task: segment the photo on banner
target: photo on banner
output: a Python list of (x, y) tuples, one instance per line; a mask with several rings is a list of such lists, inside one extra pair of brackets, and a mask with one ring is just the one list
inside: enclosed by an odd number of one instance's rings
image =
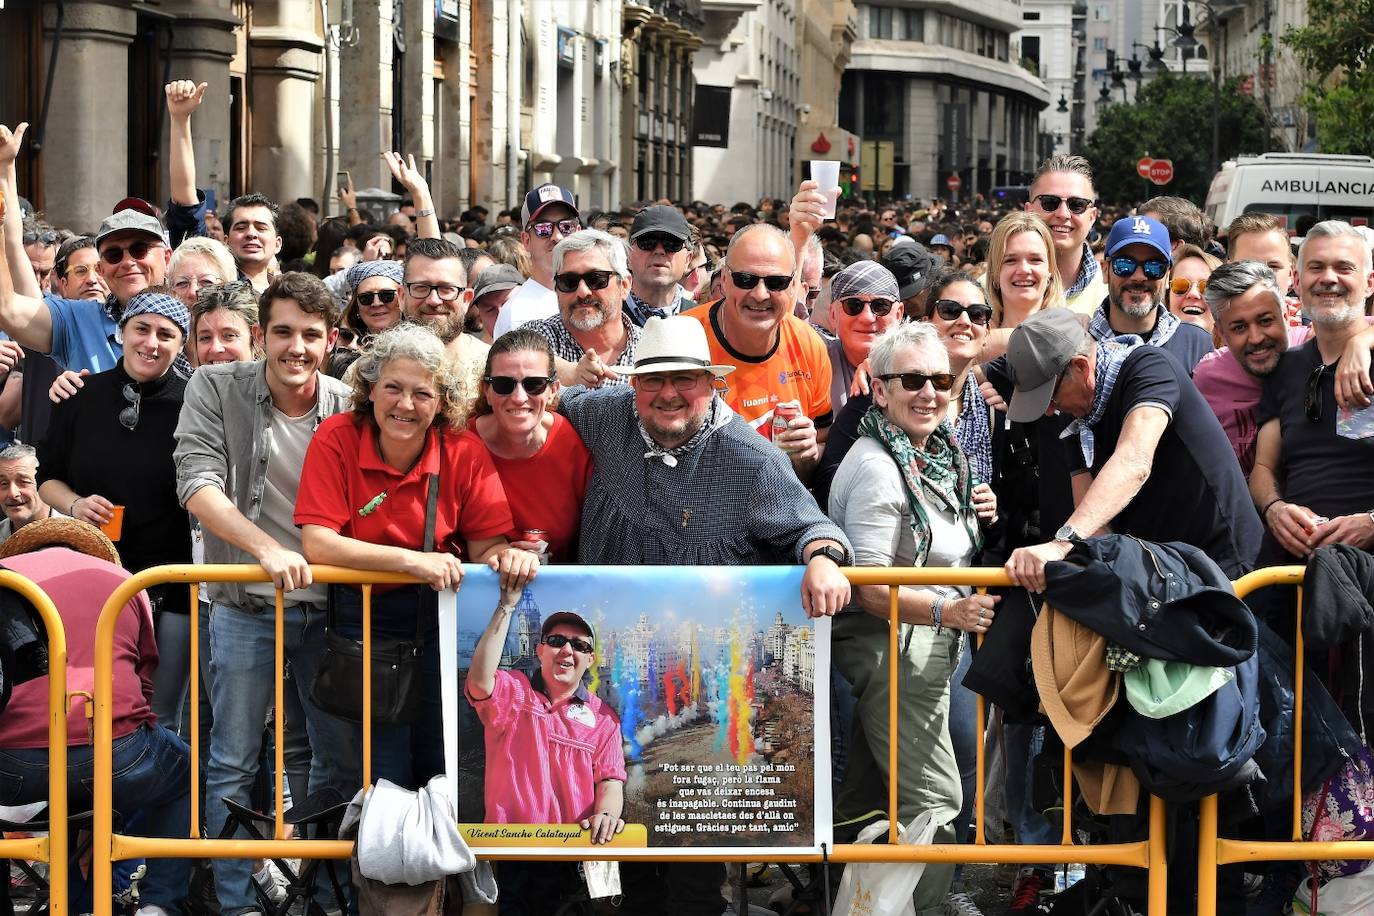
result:
[[(539, 668), (536, 652), (544, 619), (560, 611), (573, 611), (591, 625), (595, 654), (582, 685), (617, 722), (626, 775), (622, 834), (611, 844), (620, 855), (651, 854), (667, 849), (814, 852), (831, 842), (830, 756), (814, 750), (829, 747), (829, 619), (810, 620), (800, 606), (801, 567), (605, 567), (549, 566), (526, 589), (511, 620), (500, 667), (530, 678)], [(488, 733), (463, 688), (474, 649), (499, 600), (497, 577), (485, 567), (468, 567), (460, 591), (441, 594), (439, 613), (447, 769), (464, 838), (477, 853), (519, 847), (532, 853), (567, 852), (573, 858), (592, 844), (579, 825), (489, 823), (485, 811)], [(585, 705), (573, 700), (552, 713), (577, 724), (554, 729), (561, 747), (529, 749), (549, 760), (560, 759), (598, 723)], [(506, 792), (521, 784), (510, 770), (538, 773), (540, 766), (505, 768), (494, 777)]]

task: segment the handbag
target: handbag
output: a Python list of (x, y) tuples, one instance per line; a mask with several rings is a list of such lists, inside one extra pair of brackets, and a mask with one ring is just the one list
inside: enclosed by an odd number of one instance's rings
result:
[[(416, 613), (416, 630), (413, 640), (371, 640), (371, 717), (374, 724), (406, 724), (414, 720), (418, 710), (421, 687), (420, 655), (423, 649), (424, 602), (420, 601)], [(362, 722), (363, 647), (361, 641), (337, 633), (332, 589), (327, 611), (324, 654), (310, 691), (310, 700), (324, 712), (354, 722)], [(429, 475), (423, 550), (428, 553), (434, 550), (439, 475)], [(442, 435), (440, 441), (440, 462), (442, 466)]]
[[(913, 894), (924, 872), (925, 862), (895, 864), (851, 863), (846, 866), (832, 913), (840, 914), (864, 914), (868, 916), (914, 916)], [(929, 845), (937, 827), (929, 810), (919, 814), (907, 825), (899, 830), (898, 845)], [(856, 844), (873, 843), (887, 836), (889, 829), (888, 820), (881, 820), (867, 826), (857, 835)]]

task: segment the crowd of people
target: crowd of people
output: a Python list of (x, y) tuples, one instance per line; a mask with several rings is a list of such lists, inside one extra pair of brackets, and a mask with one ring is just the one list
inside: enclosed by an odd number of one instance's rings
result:
[[(413, 158), (385, 156), (406, 197), (382, 225), (367, 220), (348, 187), (328, 219), (315, 201), (238, 196), (216, 212), (196, 182), (191, 120), (209, 88), (182, 80), (168, 85), (171, 200), (118, 200), (98, 227), (51, 227), (21, 199), (15, 171), (25, 128), (0, 126), (0, 496), (0, 552), (33, 553), (33, 572), (98, 565), (100, 584), (159, 564), (257, 563), (270, 583), (211, 583), (199, 608), (181, 586), (157, 587), (131, 605), (117, 655), (115, 742), (130, 755), (147, 744), (163, 763), (116, 773), (116, 804), (148, 832), (186, 830), (190, 630), (201, 633), (206, 835), (221, 836), (231, 802), (259, 809), (265, 721), (283, 716), (291, 798), (357, 790), (362, 737), (347, 697), (328, 691), (331, 640), (361, 635), (362, 591), (313, 581), (313, 563), (408, 575), (422, 584), (374, 591), (373, 638), (418, 657), (418, 702), (373, 726), (372, 773), (414, 790), (445, 770), (435, 594), (460, 585), (465, 561), (497, 569), (504, 592), (465, 689), (486, 724), (514, 728), (511, 705), (585, 706), (593, 723), (614, 715), (579, 686), (597, 651), (593, 629), (578, 617), (545, 622), (538, 673), (516, 679), (494, 668), (515, 601), (542, 564), (804, 565), (800, 602), (811, 616), (830, 616), (836, 838), (885, 807), (895, 777), (901, 820), (934, 811), (937, 842), (965, 842), (971, 834), (977, 745), (995, 740), (1007, 842), (1058, 843), (1053, 810), (1077, 800), (1118, 838), (1143, 832), (1147, 792), (1176, 803), (1175, 837), (1186, 837), (1202, 795), (1236, 792), (1232, 826), (1254, 836), (1275, 835), (1259, 784), (1284, 779), (1260, 750), (1259, 712), (1207, 774), (1180, 788), (1177, 763), (1131, 744), (1154, 726), (1121, 725), (1170, 684), (1173, 715), (1233, 689), (1253, 701), (1255, 641), (1293, 639), (1291, 593), (1265, 593), (1223, 627), (1175, 602), (1254, 569), (1374, 546), (1371, 232), (1342, 222), (1316, 222), (1296, 242), (1276, 217), (1251, 212), (1217, 228), (1189, 200), (1162, 196), (1130, 209), (1102, 206), (1085, 159), (1058, 155), (1040, 164), (1023, 210), (946, 203), (838, 204), (807, 180), (791, 199), (730, 206), (644, 201), (616, 212), (583, 213), (572, 191), (545, 183), (496, 216), (479, 206), (442, 221)], [(720, 864), (625, 864), (623, 911), (718, 916), (725, 908)], [(898, 602), (901, 678), (888, 683), (889, 590), (849, 585), (844, 568), (1004, 566), (1016, 589), (902, 588)], [(550, 808), (604, 842), (621, 829), (623, 760), (609, 748), (576, 787), (549, 790)], [(0, 776), (41, 769), (43, 693), (21, 684), (0, 719)], [(1224, 869), (1220, 913), (1279, 913), (1305, 871), (1280, 862), (1256, 878)], [(262, 862), (214, 859), (213, 899), (224, 916), (261, 912)], [(569, 877), (513, 865), (502, 869), (501, 913), (544, 913)], [(927, 865), (912, 902), (919, 915), (979, 913), (954, 866)], [(1364, 658), (1339, 644), (1317, 673), (1361, 736)], [(151, 861), (139, 916), (163, 916), (183, 905), (190, 867)], [(78, 684), (94, 650), (90, 588), (59, 593)], [(1121, 579), (1169, 578), (1165, 607), (1104, 606), (1103, 564)], [(1049, 912), (1055, 899), (1049, 866), (1028, 866), (1010, 887), (1008, 914)], [(272, 709), (276, 590), (285, 594), (286, 708)], [(1088, 740), (1074, 758), (1078, 793), (1042, 786), (1043, 763)], [(1184, 842), (1170, 888), (1170, 912), (1193, 911)], [(889, 690), (899, 691), (899, 773), (889, 774)], [(89, 756), (72, 758), (73, 809), (89, 801)], [(1344, 751), (1303, 770), (1304, 790), (1334, 774)], [(90, 744), (79, 702), (68, 719), (71, 745)], [(978, 692), (994, 703), (985, 735), (972, 712)], [(532, 817), (489, 795), (489, 817)], [(0, 803), (34, 801), (33, 780)], [(1128, 882), (1097, 889), (1138, 901)]]

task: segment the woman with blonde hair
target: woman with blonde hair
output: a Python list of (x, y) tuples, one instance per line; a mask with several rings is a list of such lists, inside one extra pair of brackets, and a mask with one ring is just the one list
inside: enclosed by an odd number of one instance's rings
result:
[(1031, 214), (1019, 211), (1008, 214), (999, 221), (990, 237), (985, 281), (995, 327), (1009, 331), (1030, 315), (1045, 308), (1065, 305), (1063, 287), (1057, 271), (1053, 240), (1044, 222)]
[(166, 285), (173, 289), (178, 298), (189, 308), (195, 303), (199, 289), (231, 282), (238, 278), (238, 271), (233, 256), (223, 243), (204, 236), (189, 236), (174, 251), (168, 264)]

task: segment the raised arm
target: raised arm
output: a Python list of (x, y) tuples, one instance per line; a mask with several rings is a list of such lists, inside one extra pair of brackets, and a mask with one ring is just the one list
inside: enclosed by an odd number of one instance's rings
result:
[(423, 238), (439, 238), (441, 234), (429, 187), (423, 175), (417, 170), (413, 154), (403, 158), (398, 152), (383, 152), (383, 157), (396, 180), (406, 188), (414, 202), (417, 212), (416, 235)]
[(500, 601), (476, 645), (467, 677), (466, 688), (473, 699), (480, 700), (488, 698), (493, 692), (495, 685), (495, 674), (499, 665), (511, 619), (524, 589), (503, 589)]
[(196, 206), (199, 202), (191, 127), (191, 115), (201, 106), (208, 83), (197, 84), (189, 80), (177, 80), (167, 84), (165, 88), (170, 124), (169, 150), (170, 198), (173, 203), (185, 206)]
[(47, 304), (43, 301), (22, 243), (22, 231), (15, 180), (15, 163), (27, 125), (22, 123), (13, 131), (0, 124), (0, 237), (0, 245), (4, 250), (4, 257), (0, 259), (0, 329), (21, 345), (45, 354), (52, 350), (52, 320)]

